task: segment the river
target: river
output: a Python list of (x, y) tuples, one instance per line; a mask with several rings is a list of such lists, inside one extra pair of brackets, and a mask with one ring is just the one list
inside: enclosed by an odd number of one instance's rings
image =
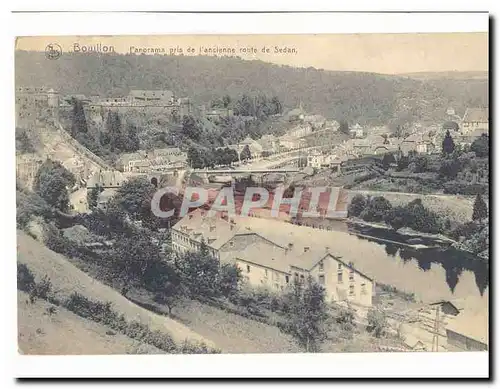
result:
[[(366, 269), (378, 282), (391, 285), (405, 292), (414, 293), (417, 299), (426, 302), (457, 299), (466, 300), (468, 305), (475, 306), (482, 309), (486, 309), (488, 301), (489, 286), (489, 267), (487, 263), (465, 252), (450, 248), (428, 248), (416, 249), (405, 245), (403, 237), (398, 238), (393, 231), (369, 227), (360, 227), (353, 224), (339, 221), (332, 232), (338, 243), (332, 248), (343, 257), (352, 260), (361, 270)], [(391, 240), (397, 240), (402, 243), (392, 243), (380, 241), (376, 238)], [(362, 233), (363, 237), (356, 235)]]

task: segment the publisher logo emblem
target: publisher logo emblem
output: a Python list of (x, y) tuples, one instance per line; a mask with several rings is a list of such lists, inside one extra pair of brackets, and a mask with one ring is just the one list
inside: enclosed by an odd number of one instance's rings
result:
[(55, 43), (51, 43), (46, 46), (45, 51), (46, 58), (50, 60), (54, 60), (60, 58), (62, 54), (62, 49), (60, 45)]

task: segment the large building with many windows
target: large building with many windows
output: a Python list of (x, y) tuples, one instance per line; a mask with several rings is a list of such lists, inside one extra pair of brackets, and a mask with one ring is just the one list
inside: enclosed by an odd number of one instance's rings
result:
[(203, 242), (207, 245), (209, 252), (223, 263), (234, 263), (241, 269), (244, 280), (250, 285), (257, 287), (265, 287), (279, 292), (293, 282), (304, 282), (310, 276), (325, 288), (327, 301), (336, 302), (344, 301), (365, 306), (371, 306), (374, 293), (374, 283), (373, 278), (363, 273), (352, 263), (336, 255), (330, 247), (324, 231), (273, 220), (266, 220), (253, 217), (228, 216), (222, 212), (211, 216), (207, 210), (199, 209), (190, 213), (172, 228), (172, 247), (175, 252), (180, 253), (199, 250)]

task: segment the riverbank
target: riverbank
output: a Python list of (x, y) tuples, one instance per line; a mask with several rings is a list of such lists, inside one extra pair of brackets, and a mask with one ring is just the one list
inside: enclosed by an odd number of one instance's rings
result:
[(357, 236), (373, 239), (382, 242), (396, 244), (416, 249), (429, 248), (435, 248), (448, 247), (458, 242), (441, 234), (433, 234), (416, 231), (407, 227), (403, 227), (397, 230), (392, 229), (390, 226), (384, 223), (376, 223), (363, 221), (362, 219), (352, 217), (346, 220), (350, 233)]

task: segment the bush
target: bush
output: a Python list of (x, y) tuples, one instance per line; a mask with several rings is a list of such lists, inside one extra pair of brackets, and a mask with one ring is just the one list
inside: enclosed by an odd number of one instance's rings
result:
[(367, 331), (371, 333), (378, 338), (385, 336), (388, 326), (387, 318), (385, 313), (381, 310), (371, 309), (367, 315), (368, 326), (367, 327)]
[(17, 288), (22, 291), (29, 293), (35, 285), (35, 278), (33, 274), (26, 264), (18, 263), (17, 266)]
[(45, 276), (44, 277), (41, 282), (37, 283), (36, 282), (30, 292), (30, 301), (33, 302), (38, 298), (45, 300), (51, 300), (52, 284), (49, 277)]
[(339, 311), (335, 317), (335, 322), (340, 325), (341, 329), (344, 331), (349, 332), (353, 332), (356, 326), (355, 321), (354, 323), (355, 317), (354, 310), (350, 307), (340, 307)]

